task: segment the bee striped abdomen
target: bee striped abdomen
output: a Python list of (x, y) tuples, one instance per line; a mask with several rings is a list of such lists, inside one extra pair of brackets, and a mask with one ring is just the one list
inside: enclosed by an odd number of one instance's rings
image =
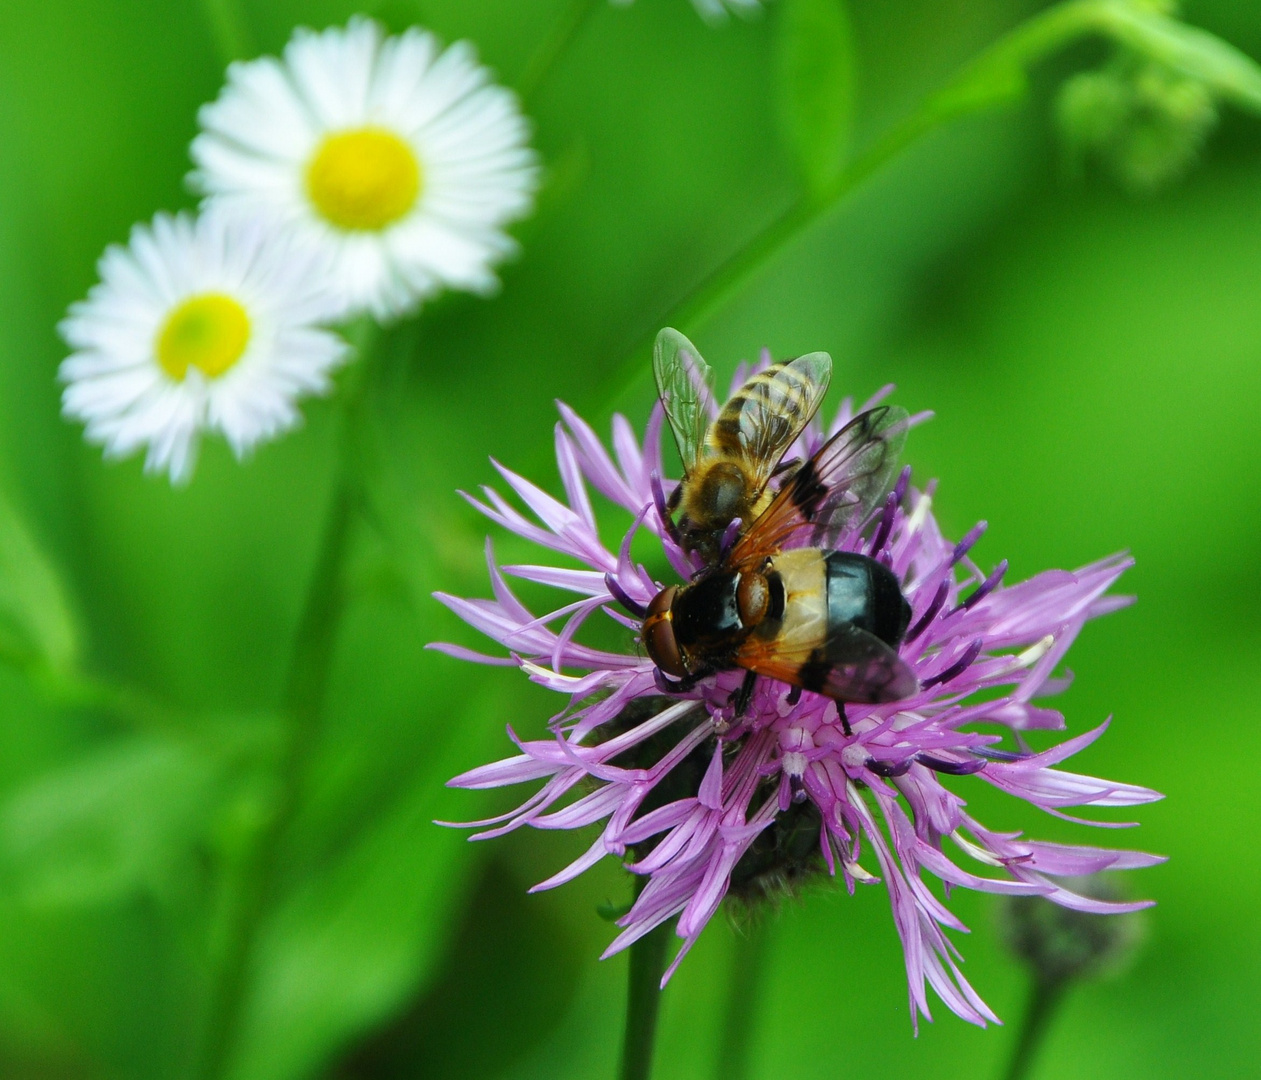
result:
[[(706, 440), (711, 450), (721, 454), (742, 454), (748, 451), (750, 438), (756, 431), (758, 438), (772, 444), (790, 440), (799, 418), (809, 405), (812, 384), (802, 373), (781, 362), (752, 377), (726, 404), (708, 431)], [(750, 422), (751, 417), (757, 417), (756, 424)]]

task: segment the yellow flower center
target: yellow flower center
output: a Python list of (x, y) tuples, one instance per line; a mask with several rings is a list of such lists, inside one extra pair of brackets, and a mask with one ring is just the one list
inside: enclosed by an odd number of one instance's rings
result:
[(411, 147), (391, 131), (370, 126), (329, 134), (321, 143), (307, 165), (306, 184), (308, 195), (320, 214), (333, 225), (346, 230), (379, 231), (411, 211), (422, 189), (422, 168)]
[(219, 293), (204, 293), (187, 299), (169, 314), (157, 338), (157, 358), (161, 367), (172, 379), (183, 381), (191, 365), (210, 378), (220, 377), (242, 357), (250, 338), (251, 328), (249, 317), (241, 304), (230, 296)]

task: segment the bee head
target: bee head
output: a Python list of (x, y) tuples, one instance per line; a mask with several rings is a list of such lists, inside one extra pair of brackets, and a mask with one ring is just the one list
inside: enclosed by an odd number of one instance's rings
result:
[(674, 632), (672, 617), (672, 606), (678, 590), (677, 586), (670, 586), (658, 593), (649, 606), (642, 626), (642, 640), (649, 657), (662, 672), (677, 678), (685, 678), (688, 674)]

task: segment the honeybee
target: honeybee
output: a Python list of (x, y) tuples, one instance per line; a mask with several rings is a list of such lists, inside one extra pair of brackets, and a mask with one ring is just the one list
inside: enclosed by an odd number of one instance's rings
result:
[(912, 613), (893, 571), (866, 555), (830, 549), (840, 531), (862, 522), (889, 483), (907, 430), (907, 413), (885, 406), (861, 414), (828, 441), (786, 481), (767, 507), (719, 561), (706, 567), (688, 584), (664, 588), (645, 610), (641, 639), (664, 687), (676, 693), (717, 672), (741, 667), (747, 675), (733, 699), (738, 716), (748, 704), (757, 676), (767, 676), (842, 702), (881, 703), (907, 698), (918, 689), (917, 678), (897, 652)]
[(677, 331), (667, 327), (658, 334), (654, 347), (653, 368), (659, 394), (682, 459), (683, 477), (666, 506), (685, 549), (699, 553), (707, 564), (717, 560), (729, 525), (738, 518), (745, 529), (768, 507), (772, 494), (767, 486), (782, 457), (812, 418), (829, 386), (832, 358), (820, 351), (775, 364), (748, 379), (713, 418), (712, 372), (692, 343)]

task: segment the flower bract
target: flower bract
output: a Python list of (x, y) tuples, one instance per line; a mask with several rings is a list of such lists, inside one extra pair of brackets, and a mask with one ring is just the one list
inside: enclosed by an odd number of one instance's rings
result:
[[(919, 689), (907, 699), (880, 705), (846, 705), (760, 677), (746, 713), (737, 717), (730, 703), (744, 672), (722, 672), (673, 694), (635, 640), (642, 611), (664, 585), (630, 554), (638, 531), (653, 533), (673, 574), (686, 581), (699, 567), (676, 543), (664, 516), (660, 407), (654, 412), (642, 444), (624, 417), (614, 417), (611, 453), (583, 420), (563, 405), (555, 436), (564, 501), (500, 465), (498, 470), (527, 513), (491, 487), (470, 501), (495, 523), (559, 556), (556, 561), (500, 566), (487, 548), (493, 600), (439, 596), (457, 615), (508, 650), (509, 657), (488, 657), (454, 645), (434, 646), (460, 658), (518, 665), (531, 680), (568, 697), (545, 738), (525, 740), (508, 728), (519, 753), (457, 776), (450, 784), (469, 789), (541, 783), (515, 811), (480, 823), (479, 839), (527, 825), (543, 829), (597, 828), (598, 835), (579, 858), (535, 887), (544, 890), (570, 880), (603, 858), (618, 857), (643, 884), (605, 955), (617, 952), (672, 918), (682, 943), (665, 977), (669, 977), (728, 895), (750, 900), (814, 877), (837, 876), (849, 887), (883, 881), (905, 954), (913, 1016), (929, 1016), (926, 984), (959, 1016), (981, 1025), (996, 1018), (962, 974), (946, 931), (965, 929), (925, 879), (1002, 894), (1041, 896), (1076, 911), (1121, 912), (1146, 905), (1100, 900), (1074, 891), (1063, 879), (1104, 870), (1150, 866), (1161, 859), (1141, 852), (1043, 842), (989, 827), (970, 813), (955, 784), (986, 784), (1061, 817), (1074, 807), (1128, 807), (1160, 798), (1153, 790), (1063, 770), (1060, 764), (1101, 736), (1107, 723), (1036, 753), (1027, 747), (1025, 732), (1063, 730), (1063, 715), (1039, 701), (1068, 684), (1055, 670), (1086, 621), (1128, 603), (1108, 591), (1132, 560), (1115, 555), (1072, 572), (1049, 571), (1010, 587), (1003, 582), (1005, 563), (986, 575), (968, 557), (984, 526), (953, 543), (942, 534), (932, 512), (933, 491), (913, 489), (907, 469), (874, 517), (840, 537), (837, 548), (872, 555), (895, 573), (913, 614), (899, 654), (914, 670)], [(591, 489), (634, 516), (616, 551), (601, 540)], [(536, 614), (520, 600), (509, 578), (566, 591), (572, 600)], [(585, 644), (580, 630), (594, 616), (625, 626), (623, 651)], [(827, 434), (813, 424), (789, 456), (809, 456)], [(846, 401), (831, 430), (837, 431), (853, 414)]]
[(149, 224), (136, 225), (126, 246), (110, 246), (99, 262), (100, 279), (84, 301), (74, 304), (59, 330), (74, 352), (61, 364), (64, 414), (85, 423), (88, 440), (103, 445), (108, 458), (126, 457), (145, 447), (147, 471), (166, 471), (174, 483), (188, 481), (195, 465), (200, 434), (205, 430), (223, 434), (238, 457), (299, 423), (298, 398), (328, 391), (331, 374), (348, 354), (343, 340), (318, 324), (334, 315), (332, 300), (316, 284), (323, 276), (318, 254), (263, 222), (213, 210), (199, 217), (159, 215)]
[(536, 159), (527, 143), (528, 127), (511, 92), (493, 83), (467, 42), (443, 50), (434, 36), (415, 27), (391, 38), (374, 21), (358, 16), (343, 28), (295, 31), (280, 60), (271, 56), (230, 65), (224, 91), (198, 114), (202, 130), (192, 144), (194, 186), (212, 199), (275, 215), (330, 253), (335, 285), (347, 315), (367, 311), (381, 318), (407, 312), (444, 287), (487, 293), (498, 284), (492, 267), (515, 247), (502, 228), (529, 212), (537, 179)]

